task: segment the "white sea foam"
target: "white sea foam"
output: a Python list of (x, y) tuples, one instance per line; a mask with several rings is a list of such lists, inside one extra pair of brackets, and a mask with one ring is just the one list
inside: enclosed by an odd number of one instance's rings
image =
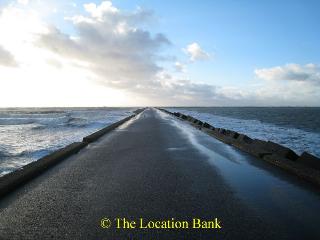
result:
[(209, 113), (186, 109), (182, 109), (168, 108), (168, 110), (173, 111), (178, 111), (184, 114), (192, 116), (202, 121), (207, 122), (214, 126), (218, 128), (223, 128), (233, 130), (238, 132), (243, 133), (253, 138), (272, 141), (288, 147), (300, 154), (304, 151), (306, 151), (320, 157), (320, 134), (316, 132), (312, 132), (296, 128), (290, 127), (286, 127), (273, 124), (269, 123), (262, 122), (258, 120), (250, 119), (243, 119), (231, 117), (221, 116)]
[(1, 110), (0, 113), (0, 176), (8, 173), (48, 154), (66, 145), (76, 141), (82, 141), (83, 137), (92, 133), (97, 130), (122, 119), (132, 114), (135, 109), (128, 108), (124, 109), (105, 108), (101, 109), (61, 109), (57, 111), (38, 109), (29, 110), (25, 109)]

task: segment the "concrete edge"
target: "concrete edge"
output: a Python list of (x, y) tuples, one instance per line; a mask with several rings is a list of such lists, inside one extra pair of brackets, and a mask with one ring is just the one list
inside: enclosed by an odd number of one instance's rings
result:
[(265, 161), (307, 181), (319, 187), (320, 187), (320, 159), (308, 153), (304, 152), (299, 156), (292, 150), (279, 144), (268, 141), (264, 141), (257, 139), (252, 139), (246, 135), (231, 130), (220, 128), (216, 128), (205, 122), (203, 122), (191, 116), (188, 116), (178, 112), (173, 113), (165, 109), (157, 108), (159, 110), (176, 117), (181, 120), (187, 122), (194, 127), (223, 142), (249, 154), (257, 158)]
[(30, 163), (17, 170), (5, 175), (0, 178), (0, 197), (5, 195), (10, 192), (14, 190), (18, 187), (24, 184), (28, 181), (36, 177), (49, 168), (57, 164), (71, 155), (75, 154), (83, 148), (89, 144), (82, 142), (75, 142), (48, 155), (36, 161)]
[(130, 116), (125, 118), (104, 128), (87, 136), (83, 138), (83, 142), (87, 143), (88, 144), (93, 142), (97, 140), (104, 135), (109, 132), (116, 128), (125, 122), (129, 120), (135, 116), (137, 115), (132, 115)]
[(74, 154), (78, 153), (81, 149), (85, 148), (88, 144), (95, 141), (107, 133), (113, 130), (127, 121), (138, 115), (146, 109), (145, 108), (134, 111), (134, 114), (121, 120), (106, 127), (88, 136), (84, 137), (82, 142), (75, 142), (68, 145), (52, 153), (26, 165), (22, 167), (22, 168), (0, 177), (0, 197), (2, 197), (18, 188), (47, 170), (62, 161)]
[(88, 144), (93, 142), (97, 140), (104, 135), (109, 132), (113, 130), (124, 123), (143, 112), (145, 109), (146, 108), (142, 108), (134, 111), (134, 114), (123, 119), (110, 125), (95, 132), (83, 138), (83, 142), (88, 143)]

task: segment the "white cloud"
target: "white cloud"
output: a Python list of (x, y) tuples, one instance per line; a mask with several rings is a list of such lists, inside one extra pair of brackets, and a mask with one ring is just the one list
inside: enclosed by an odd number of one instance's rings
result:
[(186, 70), (186, 66), (180, 62), (176, 61), (178, 62), (175, 62), (174, 66), (176, 71), (179, 72), (185, 72)]
[(304, 65), (294, 64), (289, 64), (282, 66), (278, 66), (270, 68), (256, 69), (255, 72), (256, 76), (261, 79), (272, 81), (277, 81), (281, 80), (301, 82), (307, 82), (320, 84), (320, 66), (312, 63)]
[[(140, 28), (140, 24), (145, 24), (147, 20), (151, 17), (150, 12), (140, 9), (130, 12), (124, 12), (116, 8), (109, 2), (104, 2), (100, 5), (90, 4), (85, 4), (85, 9), (89, 15), (80, 15), (70, 18), (78, 33), (76, 38), (62, 32), (56, 28), (51, 28), (47, 34), (43, 34), (38, 42), (39, 46), (44, 47), (66, 58), (83, 61), (87, 63), (86, 67), (91, 71), (95, 73), (95, 78), (98, 83), (106, 86), (118, 89), (123, 89), (136, 94), (155, 101), (160, 101), (166, 96), (173, 102), (181, 98), (200, 98), (207, 97), (211, 94), (215, 98), (214, 86), (199, 84), (188, 81), (175, 79), (162, 68), (158, 62), (167, 58), (161, 55), (161, 50), (171, 44), (167, 37), (160, 33), (154, 35), (147, 31)], [(176, 61), (175, 66), (179, 71), (184, 70), (184, 65)]]
[(18, 4), (19, 3), (23, 5), (28, 5), (29, 4), (29, 0), (18, 0)]
[[(37, 98), (40, 92), (46, 96), (40, 104), (53, 106), (65, 101), (65, 105), (76, 102), (75, 98), (70, 97), (54, 100), (54, 91), (62, 88), (73, 93), (76, 86), (78, 95), (90, 95), (90, 98), (77, 99), (79, 105), (110, 105), (128, 104), (135, 105), (168, 103), (173, 104), (185, 104), (189, 105), (194, 102), (196, 98), (203, 99), (208, 97), (212, 99), (216, 97), (214, 86), (200, 84), (184, 80), (176, 79), (167, 72), (160, 64), (164, 61), (172, 61), (174, 58), (162, 54), (162, 50), (171, 44), (167, 37), (160, 33), (153, 34), (145, 29), (152, 17), (152, 13), (139, 8), (133, 11), (123, 11), (115, 7), (109, 2), (104, 2), (100, 5), (90, 4), (85, 5), (86, 14), (78, 15), (67, 18), (75, 29), (76, 35), (72, 35), (62, 32), (58, 27), (47, 24), (42, 20), (34, 9), (30, 10), (12, 5), (4, 9), (0, 15), (1, 43), (19, 62), (16, 72), (0, 70), (6, 80), (1, 83), (2, 91), (9, 92), (16, 86), (22, 86), (30, 96), (29, 101), (24, 101), (20, 103), (31, 105), (38, 102)], [(6, 96), (6, 101), (16, 106), (20, 98), (25, 98), (22, 92), (14, 98), (14, 94)], [(86, 92), (93, 88), (98, 92), (106, 92), (106, 96), (115, 96), (107, 90), (112, 88), (118, 97), (102, 97), (98, 94)], [(91, 82), (91, 87), (83, 86), (86, 82)], [(121, 99), (127, 99), (125, 104)], [(81, 94), (83, 89), (86, 94)], [(0, 97), (5, 97), (4, 92)], [(99, 90), (94, 86), (99, 86)]]
[(202, 60), (208, 60), (210, 57), (210, 55), (202, 49), (198, 43), (194, 42), (194, 43), (189, 44), (185, 50), (185, 51), (189, 56), (191, 61)]
[(16, 67), (17, 65), (17, 63), (14, 57), (10, 52), (5, 49), (0, 45), (0, 65), (12, 67)]
[(91, 16), (97, 19), (101, 19), (105, 15), (110, 14), (108, 13), (114, 14), (118, 12), (118, 9), (111, 4), (113, 3), (109, 1), (105, 1), (98, 5), (98, 6), (94, 3), (84, 4), (84, 6), (85, 10), (91, 14)]
[[(319, 82), (319, 66), (314, 64), (301, 65), (293, 64), (272, 68), (258, 69), (255, 72), (258, 77), (270, 81), (259, 81), (256, 86), (248, 85), (241, 87), (220, 86), (178, 78), (176, 73), (171, 74), (164, 66), (174, 66), (177, 71), (185, 72), (185, 65), (172, 57), (164, 55), (171, 44), (169, 39), (164, 34), (148, 32), (148, 24), (153, 17), (151, 12), (139, 8), (133, 11), (124, 11), (113, 6), (111, 2), (104, 2), (99, 5), (91, 3), (84, 5), (85, 13), (66, 18), (73, 26), (76, 34), (72, 35), (62, 31), (59, 27), (50, 25), (43, 21), (34, 9), (30, 11), (25, 7), (11, 5), (3, 9), (0, 15), (0, 64), (7, 66), (0, 66), (1, 83), (0, 106), (34, 106), (38, 104), (45, 106), (85, 106), (118, 105), (200, 105), (204, 106), (221, 105), (316, 105), (320, 98), (320, 89), (314, 83)], [(191, 43), (185, 51), (193, 61), (211, 57), (196, 43)]]
[(256, 102), (264, 105), (285, 106), (318, 106), (320, 97), (320, 69), (319, 65), (310, 63), (305, 65), (295, 64), (289, 64), (268, 68), (257, 69), (254, 71), (257, 78), (263, 80), (257, 83), (257, 87), (253, 88), (248, 88), (247, 92), (249, 92), (250, 98)]

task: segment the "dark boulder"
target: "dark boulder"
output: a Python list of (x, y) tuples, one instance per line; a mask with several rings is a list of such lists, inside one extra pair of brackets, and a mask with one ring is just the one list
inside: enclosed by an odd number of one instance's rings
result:
[(188, 121), (193, 122), (194, 122), (195, 118), (193, 118), (193, 117), (188, 115), (187, 118)]
[(268, 142), (263, 140), (255, 139), (254, 139), (252, 143), (252, 145), (253, 145), (258, 148), (264, 149), (268, 150), (266, 149), (270, 149), (268, 147)]
[(219, 131), (220, 134), (226, 135), (227, 131), (226, 129), (222, 128), (220, 128)]
[(221, 128), (216, 128), (214, 129), (215, 133), (219, 133), (220, 129)]
[(242, 134), (240, 134), (237, 139), (240, 143), (244, 143), (251, 144), (253, 141), (253, 139), (252, 139), (246, 135)]
[(265, 150), (266, 149), (278, 154), (279, 155), (294, 161), (298, 159), (299, 156), (296, 153), (290, 149), (279, 144), (269, 141), (268, 141), (265, 146)]
[(174, 112), (174, 114), (176, 117), (180, 117), (180, 113), (178, 112)]
[(226, 129), (225, 135), (228, 136), (232, 137), (234, 132), (234, 131)]
[(237, 132), (235, 132), (233, 131), (230, 136), (235, 139), (237, 139), (238, 138), (240, 134)]
[(180, 117), (185, 120), (189, 119), (188, 118), (186, 115), (182, 114), (181, 113)]
[(267, 155), (272, 155), (273, 152), (269, 150), (265, 147), (266, 143), (266, 142), (261, 140), (255, 139), (251, 141), (250, 148), (250, 153), (251, 153), (256, 156), (262, 158), (266, 156)]
[(313, 155), (306, 152), (303, 152), (301, 156), (299, 157), (297, 161), (302, 164), (309, 167), (319, 170), (320, 170), (320, 159)]

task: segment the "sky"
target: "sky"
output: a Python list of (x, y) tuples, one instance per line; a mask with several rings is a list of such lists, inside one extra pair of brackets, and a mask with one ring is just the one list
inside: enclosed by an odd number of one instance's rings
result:
[(106, 1), (18, 0), (12, 1), (0, 0), (0, 107), (81, 107), (116, 106), (320, 106), (320, 13), (320, 1), (289, 1), (211, 0), (196, 1), (122, 0)]

